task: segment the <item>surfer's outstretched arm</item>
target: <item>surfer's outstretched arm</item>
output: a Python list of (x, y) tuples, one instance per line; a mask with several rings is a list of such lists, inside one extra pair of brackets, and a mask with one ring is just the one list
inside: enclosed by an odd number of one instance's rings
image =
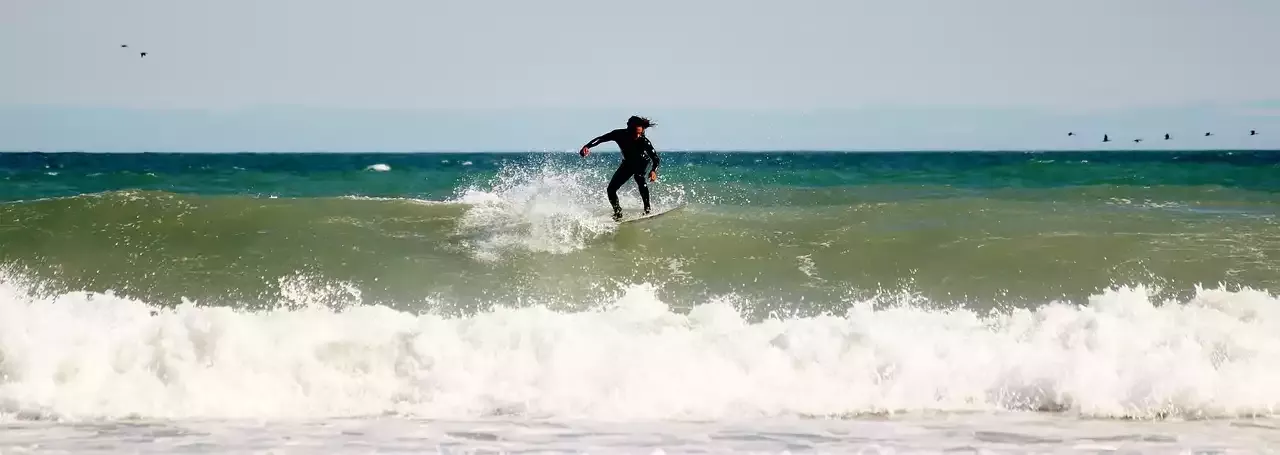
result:
[(590, 149), (605, 142), (614, 141), (613, 135), (617, 132), (615, 131), (611, 131), (591, 140), (582, 147), (579, 154), (583, 157), (585, 157), (590, 153)]
[(589, 148), (594, 147), (603, 143), (608, 142), (613, 140), (612, 136), (612, 132), (610, 132), (595, 138), (590, 141), (584, 145), (584, 148)]

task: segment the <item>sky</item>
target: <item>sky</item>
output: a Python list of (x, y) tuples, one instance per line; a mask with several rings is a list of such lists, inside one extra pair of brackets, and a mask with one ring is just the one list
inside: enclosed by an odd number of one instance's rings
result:
[[(784, 2), (728, 0), (618, 2), (597, 0), (457, 1), (220, 0), (212, 3), (159, 0), (5, 0), (0, 7), (0, 150), (300, 151), (571, 150), (636, 113), (653, 117), (660, 125), (649, 134), (661, 149), (841, 149), (1280, 148), (1280, 15), (1276, 0), (969, 0), (799, 0)], [(1107, 133), (1115, 143), (1098, 142)]]

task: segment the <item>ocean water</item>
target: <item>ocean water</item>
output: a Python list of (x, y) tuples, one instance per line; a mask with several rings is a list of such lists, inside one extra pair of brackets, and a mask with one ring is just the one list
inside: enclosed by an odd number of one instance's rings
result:
[[(618, 160), (617, 153), (577, 154), (0, 154), (0, 453), (936, 453), (941, 452), (1270, 453), (1280, 435), (1280, 151), (1207, 152), (664, 153), (660, 182), (650, 184), (657, 209), (681, 207), (662, 218), (621, 225), (611, 222), (604, 187)], [(631, 184), (620, 192), (626, 210), (639, 211), (639, 197)]]

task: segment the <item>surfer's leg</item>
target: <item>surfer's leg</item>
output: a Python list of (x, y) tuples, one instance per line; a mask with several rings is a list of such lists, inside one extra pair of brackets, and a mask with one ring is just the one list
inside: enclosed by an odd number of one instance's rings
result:
[(649, 214), (651, 210), (650, 201), (650, 193), (646, 183), (644, 175), (641, 173), (634, 173), (633, 177), (636, 183), (643, 202), (643, 206), (644, 214)]
[(620, 219), (622, 214), (618, 199), (617, 192), (626, 181), (628, 177), (632, 175), (626, 163), (623, 163), (615, 172), (609, 183), (607, 190), (607, 196), (613, 210), (613, 215), (615, 219)]

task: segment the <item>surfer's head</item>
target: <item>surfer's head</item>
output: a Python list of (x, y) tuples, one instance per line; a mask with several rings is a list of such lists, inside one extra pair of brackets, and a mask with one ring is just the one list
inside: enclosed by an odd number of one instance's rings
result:
[(645, 129), (646, 129), (656, 125), (647, 118), (639, 116), (631, 116), (627, 121), (627, 127), (638, 134), (643, 133)]

